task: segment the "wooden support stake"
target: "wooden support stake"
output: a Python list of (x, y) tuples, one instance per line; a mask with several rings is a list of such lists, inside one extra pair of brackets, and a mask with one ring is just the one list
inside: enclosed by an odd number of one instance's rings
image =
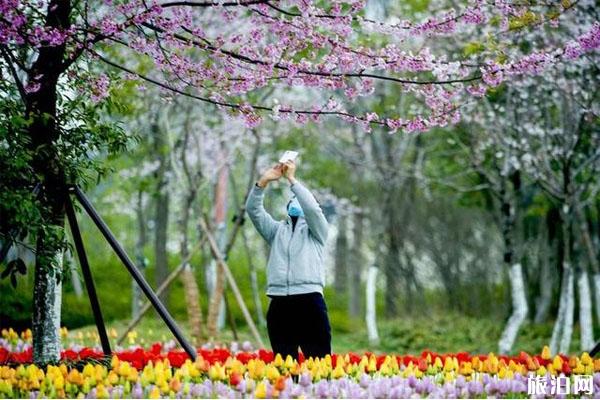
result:
[(218, 266), (222, 268), (245, 318), (246, 321), (259, 346), (264, 349), (264, 344), (248, 310), (242, 297), (236, 282), (230, 270), (221, 253), (214, 237), (208, 228), (208, 225), (204, 216), (201, 216), (199, 222), (201, 228), (204, 232), (208, 240), (211, 251), (218, 264)]

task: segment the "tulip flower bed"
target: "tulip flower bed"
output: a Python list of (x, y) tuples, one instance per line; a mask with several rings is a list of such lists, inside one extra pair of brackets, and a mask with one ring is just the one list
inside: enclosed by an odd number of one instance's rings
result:
[(523, 352), (517, 356), (488, 355), (473, 355), (466, 353), (440, 354), (424, 350), (421, 355), (336, 354), (321, 359), (303, 358), (295, 362), (290, 356), (286, 359), (267, 350), (241, 350), (237, 348), (199, 348), (197, 360), (193, 361), (183, 351), (174, 349), (172, 344), (156, 343), (147, 349), (135, 346), (117, 350), (106, 365), (95, 361), (104, 357), (98, 349), (74, 345), (62, 352), (62, 361), (59, 365), (40, 368), (32, 363), (32, 352), (28, 334), (19, 336), (12, 332), (4, 332), (0, 343), (0, 398), (215, 398), (426, 398), (505, 398), (527, 398), (528, 376), (544, 376), (550, 386), (552, 378), (562, 374), (571, 380), (578, 375), (592, 375), (594, 393), (568, 396), (582, 398), (600, 398), (600, 359), (592, 359), (587, 353), (569, 357), (562, 355), (551, 357), (547, 346), (540, 355), (530, 355)]

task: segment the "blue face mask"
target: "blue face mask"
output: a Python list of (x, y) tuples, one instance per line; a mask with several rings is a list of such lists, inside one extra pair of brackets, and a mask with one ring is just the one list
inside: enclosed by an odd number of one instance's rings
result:
[(288, 215), (291, 217), (297, 217), (304, 216), (304, 213), (299, 203), (296, 198), (295, 198), (291, 200), (291, 202), (288, 207)]

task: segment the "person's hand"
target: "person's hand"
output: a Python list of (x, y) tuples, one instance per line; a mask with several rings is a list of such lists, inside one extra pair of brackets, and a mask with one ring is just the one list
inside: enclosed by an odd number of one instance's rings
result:
[(295, 177), (296, 165), (294, 161), (293, 160), (289, 160), (283, 164), (283, 171), (289, 182), (292, 184), (295, 182)]
[(283, 170), (283, 165), (281, 164), (276, 164), (276, 165), (272, 167), (265, 171), (257, 183), (260, 187), (264, 188), (269, 182), (277, 180), (282, 176)]

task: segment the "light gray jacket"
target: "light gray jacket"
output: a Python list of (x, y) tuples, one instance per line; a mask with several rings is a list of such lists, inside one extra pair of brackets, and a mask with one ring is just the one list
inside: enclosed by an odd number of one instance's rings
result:
[(290, 188), (295, 195), (303, 210), (305, 217), (299, 217), (292, 232), (292, 220), (288, 215), (286, 220), (276, 221), (263, 207), (264, 189), (255, 185), (248, 196), (246, 207), (249, 216), (257, 230), (270, 246), (270, 253), (267, 268), (267, 295), (287, 295), (314, 292), (322, 293), (325, 282), (324, 257), (324, 249), (328, 234), (328, 223), (318, 203), (310, 191), (297, 180)]

